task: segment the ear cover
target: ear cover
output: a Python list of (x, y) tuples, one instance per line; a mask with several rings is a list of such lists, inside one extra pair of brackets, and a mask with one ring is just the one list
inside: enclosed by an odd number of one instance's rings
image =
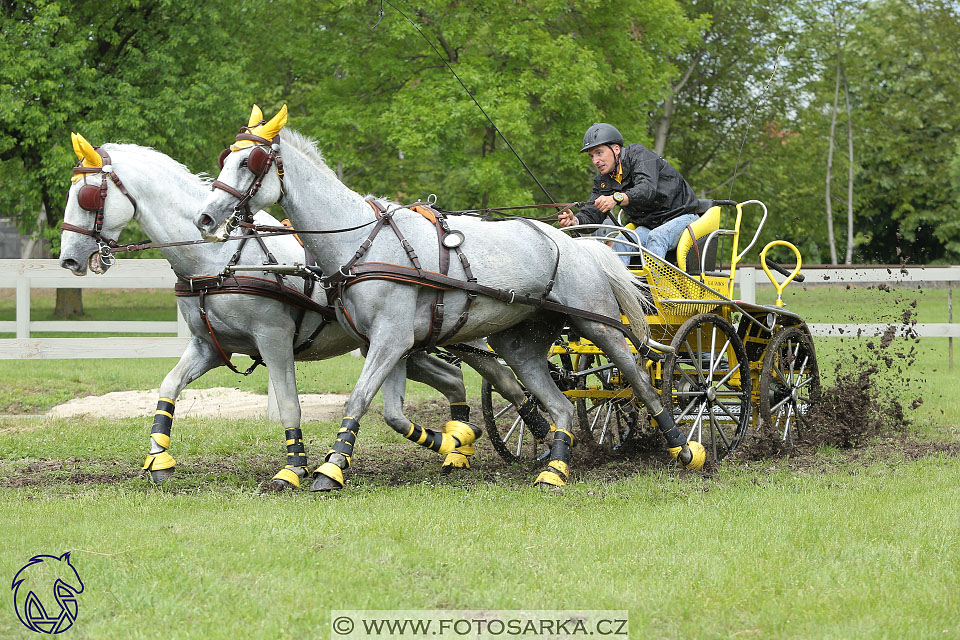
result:
[(251, 152), (248, 157), (247, 164), (248, 169), (253, 173), (259, 175), (263, 170), (269, 157), (267, 152), (261, 147), (257, 146)]
[(225, 148), (221, 153), (218, 158), (218, 166), (222, 171), (224, 164), (225, 160), (231, 152), (230, 148)]
[(102, 207), (103, 201), (100, 196), (100, 187), (95, 185), (88, 184), (81, 187), (77, 193), (77, 198), (79, 206), (86, 211), (97, 211)]

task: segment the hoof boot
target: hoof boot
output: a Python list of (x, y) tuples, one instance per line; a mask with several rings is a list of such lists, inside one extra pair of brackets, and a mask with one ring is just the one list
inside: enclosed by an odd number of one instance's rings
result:
[(693, 470), (697, 470), (702, 468), (706, 459), (706, 451), (702, 444), (698, 441), (692, 440), (685, 445), (680, 447), (673, 447), (669, 449), (671, 455), (681, 463), (686, 469)]
[(150, 476), (153, 483), (159, 484), (168, 479), (174, 475), (175, 467), (170, 468), (157, 470), (150, 470)]
[(342, 470), (336, 465), (330, 462), (325, 462), (314, 471), (314, 478), (310, 488), (311, 491), (329, 491), (342, 489), (344, 485)]
[(453, 451), (447, 455), (443, 463), (441, 471), (442, 473), (447, 474), (457, 469), (470, 469), (470, 462), (468, 457), (459, 451)]
[(272, 482), (275, 486), (282, 488), (299, 488), (301, 483), (301, 472), (305, 477), (305, 470), (303, 470), (286, 467), (282, 469), (273, 477)]

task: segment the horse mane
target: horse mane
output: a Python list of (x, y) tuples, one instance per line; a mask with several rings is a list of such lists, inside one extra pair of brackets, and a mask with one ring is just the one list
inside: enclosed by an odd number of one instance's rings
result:
[(290, 145), (303, 154), (319, 169), (338, 181), (340, 181), (338, 176), (329, 167), (324, 160), (321, 152), (318, 147), (318, 142), (292, 129), (285, 128), (281, 130), (280, 136), (283, 142)]
[[(115, 150), (120, 153), (127, 152), (130, 159), (135, 159), (138, 164), (142, 163), (148, 169), (162, 165), (173, 174), (181, 174), (186, 181), (202, 190), (208, 190), (214, 179), (205, 173), (195, 174), (185, 165), (165, 154), (150, 147), (126, 143), (110, 143), (104, 146), (106, 151), (110, 153)], [(123, 178), (121, 170), (120, 177)]]

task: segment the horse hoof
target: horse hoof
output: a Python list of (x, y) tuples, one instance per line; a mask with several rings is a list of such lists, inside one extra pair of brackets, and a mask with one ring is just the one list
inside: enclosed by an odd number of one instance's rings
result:
[(315, 470), (314, 479), (311, 485), (310, 490), (314, 492), (324, 492), (342, 489), (344, 485), (342, 471), (338, 466), (330, 462), (325, 462)]
[(175, 468), (171, 467), (166, 469), (158, 470), (151, 470), (150, 475), (152, 482), (156, 484), (159, 484), (173, 476)]
[(562, 494), (564, 490), (564, 485), (560, 485), (554, 484), (547, 482), (536, 482), (534, 486), (538, 489), (543, 493), (554, 494)]

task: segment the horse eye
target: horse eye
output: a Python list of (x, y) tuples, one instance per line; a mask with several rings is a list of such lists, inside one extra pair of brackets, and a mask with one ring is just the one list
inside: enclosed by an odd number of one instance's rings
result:
[(239, 164), (240, 167), (247, 167), (248, 162), (247, 158), (243, 158)]

